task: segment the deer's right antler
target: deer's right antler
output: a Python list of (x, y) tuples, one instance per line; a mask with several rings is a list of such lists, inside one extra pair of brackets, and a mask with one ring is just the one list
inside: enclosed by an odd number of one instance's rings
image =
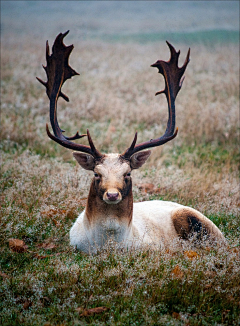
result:
[[(66, 137), (62, 134), (63, 130), (60, 129), (57, 119), (57, 102), (59, 95), (67, 101), (69, 101), (69, 99), (66, 95), (61, 92), (61, 88), (64, 82), (68, 79), (75, 75), (79, 75), (76, 71), (71, 68), (68, 63), (70, 54), (72, 52), (74, 45), (66, 46), (63, 43), (63, 38), (67, 35), (69, 31), (68, 31), (63, 34), (61, 32), (56, 38), (52, 48), (52, 54), (50, 57), (49, 50), (49, 46), (47, 41), (46, 50), (46, 56), (47, 66), (45, 67), (43, 66), (46, 72), (48, 80), (45, 82), (38, 78), (39, 82), (43, 84), (46, 88), (46, 92), (50, 100), (50, 120), (54, 135), (49, 131), (48, 124), (46, 124), (46, 130), (49, 137), (56, 142), (65, 147), (73, 150), (82, 152), (87, 153), (91, 155), (96, 159), (100, 159), (103, 155), (96, 149), (91, 138), (89, 131), (87, 129), (87, 134), (83, 134), (81, 135), (77, 132), (74, 136), (70, 137)], [(70, 140), (80, 139), (85, 136), (88, 136), (89, 146), (75, 143)]]
[(178, 59), (181, 51), (176, 52), (175, 48), (167, 41), (171, 54), (170, 60), (167, 62), (159, 60), (150, 66), (159, 68), (159, 73), (163, 75), (165, 80), (165, 89), (154, 94), (157, 95), (164, 93), (166, 96), (168, 104), (168, 111), (169, 113), (167, 127), (164, 135), (158, 138), (147, 141), (136, 145), (137, 137), (137, 132), (130, 147), (121, 155), (123, 159), (129, 160), (133, 154), (140, 151), (145, 149), (162, 145), (176, 137), (178, 129), (175, 130), (175, 100), (179, 91), (181, 88), (184, 79), (183, 75), (189, 62), (190, 52), (190, 48), (188, 51), (187, 56), (183, 65), (180, 69), (178, 66)]

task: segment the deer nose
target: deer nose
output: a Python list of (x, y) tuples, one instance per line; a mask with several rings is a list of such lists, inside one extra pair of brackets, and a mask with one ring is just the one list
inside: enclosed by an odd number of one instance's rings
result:
[(111, 193), (107, 192), (107, 198), (111, 201), (116, 201), (118, 198), (119, 194), (117, 193)]

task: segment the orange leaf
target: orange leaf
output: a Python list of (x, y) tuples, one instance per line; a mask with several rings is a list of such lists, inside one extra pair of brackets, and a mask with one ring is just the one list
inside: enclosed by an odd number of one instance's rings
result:
[(28, 301), (25, 301), (23, 305), (23, 309), (25, 310), (29, 309), (32, 305), (32, 302), (27, 300)]
[(59, 221), (58, 221), (54, 218), (52, 218), (52, 220), (55, 225), (55, 226), (59, 227), (61, 225)]
[(172, 317), (176, 319), (180, 319), (180, 314), (176, 312), (173, 312), (172, 315)]
[(160, 194), (162, 191), (162, 189), (160, 188), (154, 188), (154, 193), (156, 194)]
[(49, 257), (49, 255), (39, 255), (38, 253), (34, 253), (34, 255), (33, 256), (38, 259), (44, 259)]
[(83, 312), (79, 315), (82, 316), (90, 316), (92, 315), (101, 313), (108, 310), (110, 308), (104, 307), (94, 307), (96, 308), (84, 309)]
[(60, 253), (53, 254), (47, 255), (39, 255), (38, 253), (34, 253), (33, 251), (33, 257), (39, 259), (44, 259), (50, 257), (52, 257), (60, 255)]
[(146, 193), (153, 193), (154, 191), (154, 184), (150, 183), (143, 183), (145, 184), (141, 184), (139, 187), (140, 190)]
[(191, 260), (199, 257), (199, 255), (197, 254), (198, 253), (192, 250), (187, 250), (189, 251), (185, 251), (184, 254), (187, 258), (191, 259)]
[(173, 270), (172, 271), (172, 275), (173, 273), (175, 277), (181, 279), (183, 278), (184, 274), (181, 270), (179, 266), (177, 264)]
[(27, 246), (23, 240), (15, 239), (11, 238), (10, 240), (9, 238), (9, 246), (12, 251), (15, 252), (21, 253), (26, 251), (28, 247)]
[(5, 273), (0, 271), (0, 276), (4, 278), (10, 278), (10, 276), (6, 274)]
[(37, 245), (38, 247), (43, 249), (50, 250), (56, 248), (56, 245), (54, 243), (50, 242), (48, 243), (41, 243)]
[(208, 289), (212, 287), (212, 284), (207, 284), (203, 287), (206, 289)]

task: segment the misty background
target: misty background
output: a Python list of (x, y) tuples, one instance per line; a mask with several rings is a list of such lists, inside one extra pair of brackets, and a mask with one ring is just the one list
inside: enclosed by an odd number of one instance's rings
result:
[(239, 1), (1, 1), (1, 35), (2, 39), (9, 38), (14, 34), (26, 38), (28, 36), (40, 37), (44, 40), (70, 29), (71, 33), (69, 39), (74, 35), (74, 41), (77, 38), (84, 39), (100, 37), (101, 38), (107, 37), (111, 40), (117, 39), (122, 36), (129, 40), (133, 39), (143, 41), (150, 39), (157, 38), (157, 34), (163, 37), (170, 33), (178, 33), (187, 34), (192, 32), (221, 30), (225, 34), (225, 38), (232, 37), (238, 38), (239, 24)]

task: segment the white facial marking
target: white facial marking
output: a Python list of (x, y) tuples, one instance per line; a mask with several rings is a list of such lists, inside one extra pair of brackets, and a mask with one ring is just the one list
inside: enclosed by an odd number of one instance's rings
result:
[(102, 163), (97, 165), (94, 170), (95, 178), (101, 178), (100, 187), (105, 190), (103, 197), (104, 201), (109, 204), (117, 204), (122, 200), (122, 196), (120, 190), (124, 187), (125, 183), (124, 179), (127, 174), (131, 172), (131, 169), (129, 164), (120, 160), (120, 154), (107, 154)]

